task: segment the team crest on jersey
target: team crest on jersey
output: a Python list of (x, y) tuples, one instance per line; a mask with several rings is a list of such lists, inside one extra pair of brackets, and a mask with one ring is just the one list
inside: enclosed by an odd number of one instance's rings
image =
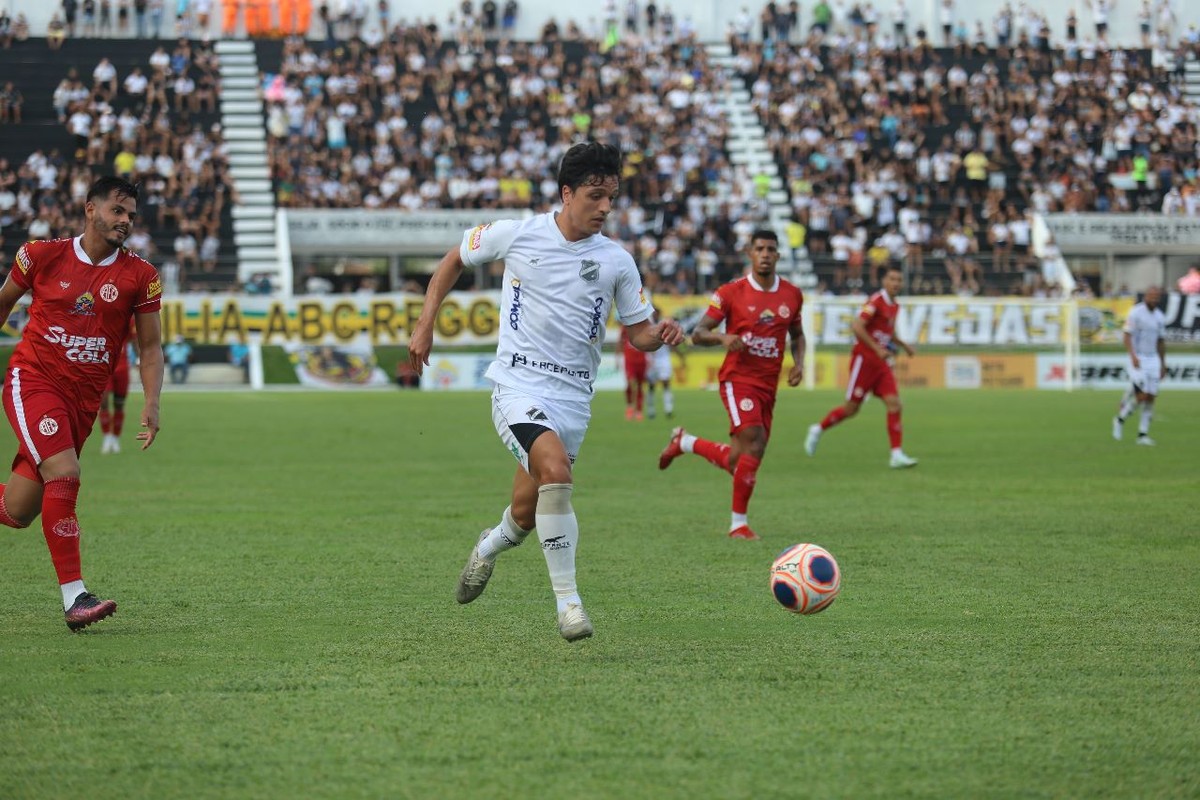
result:
[(18, 249), (16, 256), (16, 263), (23, 273), (27, 274), (29, 270), (32, 266), (32, 262), (28, 254), (27, 247), (24, 245)]
[(46, 436), (52, 436), (58, 431), (59, 427), (57, 421), (49, 417), (43, 417), (40, 421), (38, 425), (39, 432)]
[(91, 292), (85, 292), (76, 299), (74, 308), (70, 313), (72, 314), (90, 316), (95, 315), (95, 299)]
[(597, 282), (600, 272), (600, 263), (592, 260), (585, 259), (581, 261), (582, 265), (579, 274), (581, 278), (587, 282)]
[(754, 401), (749, 398), (745, 398), (738, 402), (739, 408), (743, 411), (748, 412), (754, 409)]
[(99, 292), (101, 298), (110, 303), (115, 302), (119, 295), (119, 292), (116, 286), (110, 283), (106, 283), (101, 288)]
[(781, 305), (778, 310), (778, 314), (781, 318), (786, 319), (790, 317), (791, 313), (790, 309), (785, 305)]

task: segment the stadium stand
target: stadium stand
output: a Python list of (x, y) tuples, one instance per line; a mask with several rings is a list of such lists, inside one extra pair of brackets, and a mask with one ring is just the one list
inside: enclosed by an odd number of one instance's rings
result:
[(713, 95), (722, 77), (710, 70), (704, 49), (691, 39), (620, 44), (602, 53), (599, 43), (550, 35), (538, 43), (504, 43), (480, 38), (447, 42), (434, 38), (428, 28), (397, 28), (391, 40), (370, 45), (352, 40), (324, 47), (297, 39), (257, 42), (258, 56), (263, 75), (268, 134), (277, 198), (280, 206), (523, 209), (545, 210), (557, 196), (554, 172), (558, 157), (575, 138), (588, 135), (621, 142), (628, 157), (616, 233), (653, 272), (665, 290), (684, 292), (707, 289), (739, 270), (738, 244), (762, 215), (749, 175), (730, 164), (724, 149), (725, 122)]
[[(0, 123), (0, 249), (7, 267), (17, 246), (28, 238), (72, 235), (82, 229), (82, 192), (100, 174), (125, 173), (142, 186), (141, 221), (127, 245), (149, 257), (177, 290), (219, 291), (235, 285), (237, 272), (230, 215), (231, 182), (227, 179), (218, 105), (219, 77), (211, 50), (198, 42), (67, 38), (60, 50), (50, 51), (45, 40), (31, 38), (0, 50), (0, 73), (25, 99), (20, 123)], [(6, 188), (13, 194), (13, 205), (8, 209)]]
[(1076, 47), (1055, 51), (1022, 41), (1002, 51), (987, 46), (875, 50), (837, 36), (790, 42), (738, 43), (737, 72), (747, 82), (781, 172), (786, 173), (796, 220), (805, 226), (817, 272), (837, 289), (861, 287), (863, 262), (908, 258), (915, 291), (1028, 294), (1039, 290), (1036, 266), (1029, 256), (1029, 212), (1159, 212), (1169, 191), (1197, 194), (1197, 114), (1164, 71), (1149, 67), (1149, 52)]

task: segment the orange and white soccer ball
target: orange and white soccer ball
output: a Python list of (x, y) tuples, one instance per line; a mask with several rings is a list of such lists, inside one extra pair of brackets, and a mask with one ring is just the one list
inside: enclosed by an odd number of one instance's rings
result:
[(816, 544), (800, 543), (787, 548), (775, 560), (771, 569), (770, 583), (772, 592), (777, 601), (791, 612), (801, 614), (814, 614), (827, 608), (835, 599), (840, 589), (841, 575), (837, 562), (829, 552)]

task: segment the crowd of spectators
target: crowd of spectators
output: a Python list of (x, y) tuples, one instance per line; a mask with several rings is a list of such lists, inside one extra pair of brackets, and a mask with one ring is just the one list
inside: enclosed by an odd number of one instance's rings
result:
[[(1109, 48), (1102, 39), (1051, 47), (1043, 17), (1022, 7), (1033, 23), (1016, 27), (1009, 17), (1002, 38), (972, 40), (947, 33), (955, 51), (935, 50), (922, 28), (907, 47), (894, 45), (903, 25), (890, 32), (853, 15), (844, 27), (831, 21), (804, 34), (789, 20), (777, 26), (778, 12), (764, 13), (761, 37), (754, 41), (744, 21), (730, 31), (738, 75), (746, 82), (781, 172), (786, 175), (795, 226), (815, 259), (832, 259), (834, 289), (860, 289), (865, 265), (877, 268), (891, 260), (905, 262), (916, 291), (979, 294), (987, 287), (1026, 294), (1039, 291), (1040, 265), (1030, 252), (1030, 215), (1063, 212), (1159, 212), (1200, 216), (1200, 109), (1188, 102), (1168, 70), (1154, 66), (1147, 51)], [(924, 275), (930, 256), (943, 263), (945, 275)]]
[[(201, 125), (200, 115), (216, 115), (219, 78), (215, 56), (208, 48), (181, 39), (173, 48), (158, 47), (143, 67), (134, 67), (122, 76), (109, 58), (102, 58), (88, 77), (69, 67), (48, 102), (71, 137), (72, 147), (37, 149), (18, 164), (0, 157), (0, 236), (11, 241), (72, 235), (81, 227), (86, 189), (101, 174), (115, 173), (140, 185), (139, 219), (126, 246), (158, 263), (170, 288), (187, 289), (215, 270), (222, 244), (219, 234), (222, 208), (231, 200), (232, 184), (228, 177), (220, 124)], [(157, 252), (151, 230), (174, 245), (165, 252)]]
[(729, 163), (724, 148), (727, 122), (717, 100), (725, 77), (710, 66), (705, 49), (691, 37), (624, 40), (605, 48), (570, 26), (561, 35), (549, 25), (541, 42), (523, 43), (486, 40), (482, 27), (447, 43), (430, 26), (395, 27), (391, 36), (372, 45), (355, 38), (327, 49), (296, 38), (286, 42), (280, 74), (264, 76), (269, 152), (280, 206), (429, 209), (456, 208), (547, 210), (557, 201), (556, 164), (571, 142), (587, 136), (620, 143), (626, 156), (622, 195), (611, 229), (661, 280), (667, 291), (703, 291), (736, 270), (739, 241), (762, 219), (764, 210), (750, 175)]

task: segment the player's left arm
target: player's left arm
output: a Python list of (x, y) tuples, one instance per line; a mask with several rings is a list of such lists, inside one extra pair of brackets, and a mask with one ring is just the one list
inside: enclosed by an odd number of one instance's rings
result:
[(646, 352), (656, 351), (664, 345), (675, 346), (683, 342), (684, 336), (682, 328), (676, 320), (672, 319), (664, 320), (658, 323), (652, 323), (648, 319), (623, 327), (629, 342), (637, 349)]
[(798, 386), (803, 379), (804, 373), (804, 354), (806, 347), (806, 338), (801, 317), (797, 314), (789, 327), (790, 345), (790, 351), (794, 362), (788, 374), (787, 381), (789, 386)]
[(1157, 350), (1160, 360), (1160, 381), (1166, 376), (1166, 342), (1161, 333), (1157, 341)]
[(138, 433), (136, 438), (143, 442), (141, 449), (145, 450), (153, 443), (160, 428), (159, 418), (160, 400), (164, 371), (164, 358), (161, 343), (161, 324), (159, 311), (136, 314), (137, 347), (140, 355), (139, 368), (145, 401), (141, 417), (141, 427), (145, 429)]

